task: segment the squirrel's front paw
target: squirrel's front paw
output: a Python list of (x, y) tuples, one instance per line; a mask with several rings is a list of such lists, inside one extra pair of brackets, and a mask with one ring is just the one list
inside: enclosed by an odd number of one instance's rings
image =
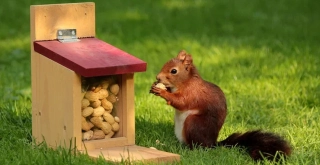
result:
[(161, 90), (161, 89), (155, 86), (152, 86), (150, 92), (151, 93), (158, 96), (160, 94)]
[(155, 92), (153, 88), (156, 86), (157, 82), (154, 82), (152, 85), (150, 90), (149, 93), (155, 94)]

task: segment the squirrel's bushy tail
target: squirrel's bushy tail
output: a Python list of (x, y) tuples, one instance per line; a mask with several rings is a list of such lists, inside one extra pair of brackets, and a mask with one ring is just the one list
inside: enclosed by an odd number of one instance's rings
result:
[(290, 155), (291, 153), (291, 147), (288, 142), (279, 136), (272, 133), (264, 132), (263, 132), (259, 130), (254, 130), (256, 131), (251, 131), (244, 133), (235, 133), (230, 135), (229, 137), (222, 141), (217, 143), (220, 146), (231, 147), (236, 146), (240, 147), (246, 150), (250, 155), (252, 159), (257, 160), (267, 159), (272, 161), (273, 160), (279, 161), (278, 160), (282, 157), (280, 156), (286, 157)]

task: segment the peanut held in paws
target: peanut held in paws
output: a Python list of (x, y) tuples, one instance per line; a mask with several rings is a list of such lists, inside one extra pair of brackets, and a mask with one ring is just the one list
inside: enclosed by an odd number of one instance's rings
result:
[(157, 83), (156, 86), (158, 88), (162, 89), (167, 90), (165, 85), (161, 83)]
[(161, 91), (166, 90), (167, 90), (166, 86), (164, 84), (155, 82), (156, 83), (153, 83), (151, 87), (150, 92), (151, 93), (157, 96), (159, 95)]

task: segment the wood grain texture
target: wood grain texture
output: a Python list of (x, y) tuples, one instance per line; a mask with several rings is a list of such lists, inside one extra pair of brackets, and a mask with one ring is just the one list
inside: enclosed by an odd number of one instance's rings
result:
[(57, 39), (57, 29), (70, 29), (74, 28), (77, 29), (77, 36), (82, 38), (83, 37), (95, 37), (95, 4), (92, 2), (88, 2), (86, 3), (75, 3), (61, 4), (39, 5), (33, 5), (29, 8), (31, 9), (32, 27), (33, 25), (37, 30), (33, 32), (32, 36), (32, 40), (36, 41), (43, 40), (52, 40)]
[(126, 74), (122, 76), (122, 81), (121, 96), (123, 100), (122, 107), (123, 111), (122, 112), (123, 121), (124, 121), (122, 126), (123, 132), (123, 136), (128, 138), (128, 145), (132, 145), (135, 144), (135, 112), (134, 93), (134, 74)]
[(113, 46), (107, 43), (96, 38), (83, 38), (78, 42), (66, 43), (62, 43), (58, 41), (38, 41), (34, 43), (34, 47), (35, 51), (64, 66), (68, 68), (85, 77), (89, 77), (109, 75), (122, 74), (146, 71), (146, 63), (143, 61)]
[(48, 145), (54, 148), (60, 146), (69, 147), (71, 140), (79, 139), (76, 143), (73, 140), (72, 144), (79, 146), (81, 145), (81, 122), (80, 118), (81, 114), (81, 85), (80, 76), (76, 74), (72, 71), (45, 57), (40, 56), (38, 67), (41, 68), (41, 72), (37, 72), (38, 80), (38, 86), (32, 89), (33, 101), (37, 101), (33, 106), (32, 112), (33, 118), (32, 127), (33, 135), (39, 143), (40, 142), (45, 140)]

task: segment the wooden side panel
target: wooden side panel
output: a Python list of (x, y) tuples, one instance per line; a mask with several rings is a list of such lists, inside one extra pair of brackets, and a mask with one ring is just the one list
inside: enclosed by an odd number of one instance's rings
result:
[(58, 29), (69, 29), (73, 28), (77, 29), (77, 37), (95, 37), (95, 4), (91, 2), (87, 3), (77, 3), (61, 4), (39, 5), (35, 5), (31, 6), (31, 22), (36, 30), (34, 32), (32, 35), (32, 41), (45, 40), (52, 40), (56, 39)]
[(135, 114), (134, 95), (134, 74), (124, 74), (122, 80), (122, 88), (123, 110), (124, 110), (122, 115), (123, 117), (123, 136), (128, 138), (128, 145), (134, 145), (135, 143)]
[(74, 138), (78, 139), (76, 146), (82, 145), (80, 140), (81, 136), (81, 127), (80, 123), (81, 107), (80, 103), (81, 99), (81, 84), (79, 75), (77, 75), (72, 71), (60, 65), (45, 57), (40, 56), (39, 61), (41, 62), (36, 65), (42, 70), (36, 75), (39, 77), (37, 82), (38, 86), (32, 89), (33, 96), (33, 100), (37, 100), (37, 104), (33, 104), (33, 108), (32, 115), (34, 120), (32, 124), (33, 135), (39, 143), (44, 140), (52, 147), (63, 146), (69, 147), (70, 143), (70, 140), (75, 140)]

